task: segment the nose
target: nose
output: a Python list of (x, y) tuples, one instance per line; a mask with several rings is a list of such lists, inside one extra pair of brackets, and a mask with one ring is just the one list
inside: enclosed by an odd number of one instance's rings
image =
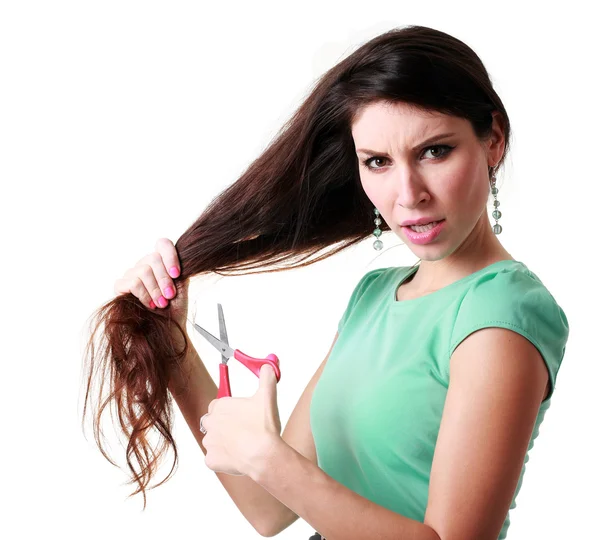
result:
[(395, 200), (403, 207), (410, 209), (416, 208), (421, 204), (431, 199), (428, 187), (419, 174), (407, 167), (407, 168), (397, 170), (393, 185)]

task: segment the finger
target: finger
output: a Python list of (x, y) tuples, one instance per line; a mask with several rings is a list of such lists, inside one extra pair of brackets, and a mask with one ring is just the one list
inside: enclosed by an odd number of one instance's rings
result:
[(155, 309), (157, 305), (148, 291), (147, 287), (144, 281), (139, 277), (135, 276), (127, 281), (127, 286), (132, 294), (138, 298), (145, 306), (151, 309)]
[[(116, 294), (122, 294), (130, 292), (140, 299), (145, 306), (153, 309), (157, 306), (165, 308), (168, 304), (168, 299), (174, 298), (177, 293), (177, 289), (172, 279), (167, 272), (166, 267), (176, 267), (179, 276), (180, 266), (176, 250), (172, 242), (166, 238), (161, 238), (157, 242), (160, 251), (156, 251), (141, 258), (134, 267), (128, 269), (123, 277), (115, 282), (114, 290)], [(188, 285), (186, 281), (184, 288)]]
[(181, 267), (178, 255), (175, 247), (172, 241), (167, 238), (160, 238), (156, 243), (155, 248), (162, 256), (164, 265), (168, 271), (169, 276), (176, 279), (181, 273)]
[(154, 252), (145, 256), (145, 262), (139, 268), (137, 273), (141, 278), (146, 286), (154, 302), (158, 307), (163, 308), (168, 305), (168, 299), (175, 297), (175, 286), (172, 279), (168, 275), (160, 252)]
[(273, 368), (270, 363), (266, 363), (261, 366), (260, 373), (261, 378), (270, 378), (275, 377), (275, 372)]
[(207, 415), (211, 413), (213, 409), (219, 401), (219, 399), (213, 399), (209, 404), (207, 411)]
[[(207, 422), (208, 413), (205, 413), (202, 417), (201, 415), (200, 421), (199, 423), (200, 427), (204, 428), (205, 431), (208, 431), (206, 422)], [(206, 435), (206, 433), (202, 434), (205, 435)]]
[(121, 294), (125, 294), (130, 292), (129, 285), (130, 278), (127, 273), (123, 277), (116, 280), (114, 284), (114, 293), (118, 295)]
[(136, 296), (146, 307), (153, 309), (158, 306), (163, 307), (167, 305), (167, 300), (163, 297), (162, 292), (157, 282), (155, 274), (155, 268), (160, 272), (160, 265), (164, 274), (164, 267), (161, 262), (161, 257), (157, 252), (146, 256), (138, 262), (136, 266), (126, 271), (124, 277), (118, 281), (119, 285), (114, 288), (126, 292), (130, 292)]
[(273, 382), (276, 381), (276, 377), (275, 372), (273, 368), (270, 364), (263, 364), (260, 369), (259, 376), (260, 374), (259, 381), (259, 390), (264, 390), (265, 388), (273, 386)]
[(138, 269), (132, 268), (127, 270), (123, 278), (120, 278), (115, 281), (114, 288), (114, 293), (118, 295), (130, 293), (134, 294), (145, 306), (151, 309), (155, 309), (156, 306), (152, 298), (148, 292), (142, 280), (137, 277), (136, 273)]

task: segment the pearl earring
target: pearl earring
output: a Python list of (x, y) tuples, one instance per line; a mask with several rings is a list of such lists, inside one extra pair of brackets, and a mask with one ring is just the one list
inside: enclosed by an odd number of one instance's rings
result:
[(373, 233), (376, 238), (377, 238), (373, 244), (373, 249), (380, 251), (383, 247), (383, 242), (379, 238), (382, 232), (379, 226), (382, 222), (381, 218), (379, 218), (379, 212), (377, 208), (375, 208), (373, 213), (377, 216), (374, 220), (376, 227)]
[(496, 185), (495, 171), (492, 175), (490, 182), (491, 186), (491, 192), (494, 197), (494, 205), (495, 209), (492, 214), (492, 217), (495, 219), (496, 223), (493, 227), (493, 232), (497, 235), (502, 232), (502, 226), (498, 224), (498, 220), (502, 217), (502, 213), (497, 209), (500, 204), (496, 196), (498, 192)]

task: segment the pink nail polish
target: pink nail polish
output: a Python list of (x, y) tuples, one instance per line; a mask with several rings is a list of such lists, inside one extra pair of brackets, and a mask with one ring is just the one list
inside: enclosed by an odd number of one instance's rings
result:
[(170, 274), (172, 278), (177, 278), (179, 275), (179, 271), (177, 267), (175, 266), (174, 266), (169, 270), (169, 274)]
[(171, 298), (174, 296), (174, 292), (173, 288), (169, 286), (165, 290), (165, 294), (167, 298)]
[(167, 300), (161, 295), (158, 300), (158, 302), (159, 306), (163, 308), (167, 306)]

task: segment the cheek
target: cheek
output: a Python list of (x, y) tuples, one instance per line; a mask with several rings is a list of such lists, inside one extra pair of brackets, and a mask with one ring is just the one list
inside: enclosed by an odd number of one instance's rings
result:
[(450, 176), (446, 185), (447, 193), (456, 203), (464, 208), (467, 205), (474, 205), (479, 206), (481, 202), (487, 199), (487, 190), (489, 187), (475, 171), (473, 164), (465, 164), (465, 166), (457, 170)]
[(362, 187), (364, 191), (367, 196), (375, 206), (379, 209), (385, 204), (386, 195), (383, 189), (377, 185), (377, 183), (371, 180), (366, 182), (362, 174), (361, 174), (360, 178)]

